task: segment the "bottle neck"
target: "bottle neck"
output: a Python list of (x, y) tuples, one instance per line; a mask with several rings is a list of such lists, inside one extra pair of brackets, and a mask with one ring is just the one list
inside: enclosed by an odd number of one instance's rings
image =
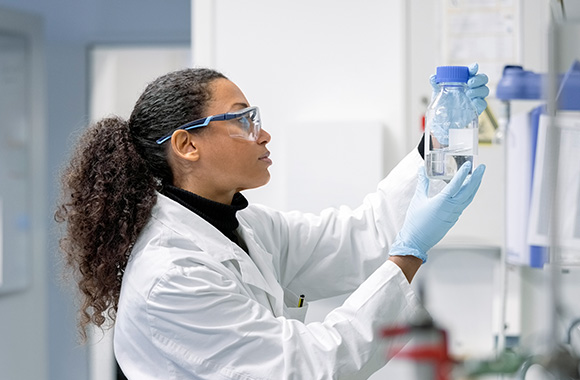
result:
[(452, 90), (454, 89), (459, 90), (464, 90), (467, 86), (468, 85), (464, 82), (440, 82), (439, 84), (440, 88), (444, 88)]

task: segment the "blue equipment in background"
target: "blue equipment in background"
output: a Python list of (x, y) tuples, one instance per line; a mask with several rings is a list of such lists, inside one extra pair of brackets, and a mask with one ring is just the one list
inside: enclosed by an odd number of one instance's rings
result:
[[(509, 65), (504, 67), (503, 74), (496, 88), (496, 98), (507, 103), (514, 100), (542, 100), (547, 101), (548, 95), (547, 87), (548, 83), (547, 74), (541, 74), (526, 70), (521, 66)], [(559, 75), (557, 98), (558, 110), (563, 111), (580, 111), (580, 61), (575, 61), (566, 73)], [(533, 180), (538, 131), (540, 116), (547, 113), (545, 104), (534, 108), (530, 111), (531, 153), (531, 180), (529, 186), (531, 194)], [(548, 260), (547, 247), (535, 245), (529, 245), (529, 266), (541, 269)]]

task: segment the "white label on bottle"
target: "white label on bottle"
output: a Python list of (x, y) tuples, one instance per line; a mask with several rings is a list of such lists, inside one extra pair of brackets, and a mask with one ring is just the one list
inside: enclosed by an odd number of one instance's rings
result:
[(456, 155), (472, 155), (475, 153), (473, 149), (476, 143), (476, 136), (477, 129), (470, 128), (468, 129), (449, 129), (449, 153)]

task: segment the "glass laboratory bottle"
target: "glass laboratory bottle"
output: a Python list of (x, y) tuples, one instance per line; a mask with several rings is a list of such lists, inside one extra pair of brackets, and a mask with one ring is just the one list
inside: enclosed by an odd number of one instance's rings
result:
[(428, 107), (426, 115), (425, 138), (425, 161), (427, 177), (431, 179), (439, 179), (447, 181), (453, 177), (461, 165), (467, 161), (471, 161), (473, 169), (474, 159), (478, 152), (478, 112), (466, 94), (469, 72), (466, 66), (437, 66), (436, 81), (439, 86), (439, 90)]

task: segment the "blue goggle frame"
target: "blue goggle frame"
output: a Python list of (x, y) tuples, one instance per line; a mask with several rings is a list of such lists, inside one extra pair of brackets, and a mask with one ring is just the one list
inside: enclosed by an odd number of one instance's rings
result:
[(261, 129), (261, 122), (259, 110), (258, 106), (252, 106), (239, 111), (215, 115), (210, 116), (192, 121), (178, 127), (170, 134), (162, 137), (156, 140), (156, 143), (160, 145), (169, 140), (174, 132), (181, 129), (185, 130), (189, 130), (208, 126), (211, 121), (224, 121), (237, 119), (239, 125), (232, 129), (229, 128), (230, 136), (244, 139), (252, 141), (256, 141)]

